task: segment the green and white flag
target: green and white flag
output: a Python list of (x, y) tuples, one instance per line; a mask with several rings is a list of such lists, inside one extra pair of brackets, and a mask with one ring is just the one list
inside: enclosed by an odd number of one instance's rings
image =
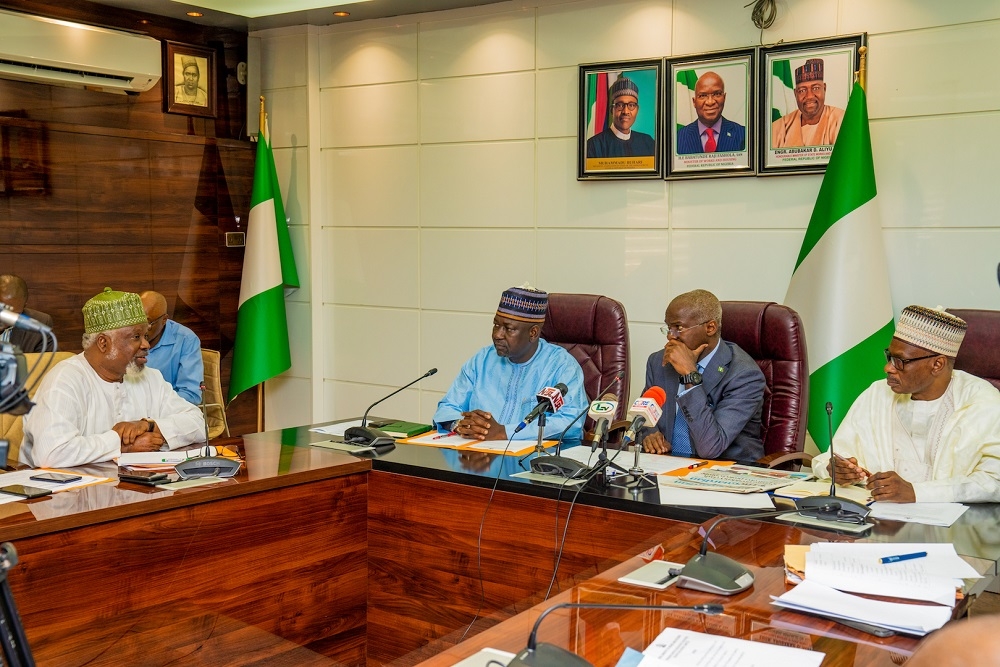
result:
[(790, 59), (773, 60), (772, 65), (771, 100), (771, 123), (798, 109), (794, 94), (794, 85)]
[(675, 88), (676, 104), (674, 105), (677, 117), (675, 130), (679, 131), (684, 127), (695, 121), (697, 117), (692, 101), (698, 77), (697, 71), (691, 69), (686, 70), (678, 70), (676, 75)]
[(785, 300), (786, 304), (798, 312), (805, 326), (810, 372), (808, 431), (818, 447), (825, 452), (829, 443), (825, 404), (832, 401), (836, 427), (859, 394), (877, 379), (884, 377), (884, 350), (893, 335), (893, 314), (882, 232), (876, 202), (876, 187), (865, 93), (859, 84), (855, 83), (800, 251)]
[(259, 136), (239, 302), (229, 397), (230, 402), (240, 393), (289, 369), (291, 362), (285, 306), (285, 287), (298, 288), (299, 283), (272, 153), (270, 148), (267, 121), (263, 120)]

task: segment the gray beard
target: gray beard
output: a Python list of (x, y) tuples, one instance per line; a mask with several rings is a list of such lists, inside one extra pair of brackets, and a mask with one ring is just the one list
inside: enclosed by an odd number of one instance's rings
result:
[(134, 361), (130, 361), (126, 369), (125, 377), (130, 379), (134, 379), (141, 375), (144, 370), (144, 366), (140, 366)]

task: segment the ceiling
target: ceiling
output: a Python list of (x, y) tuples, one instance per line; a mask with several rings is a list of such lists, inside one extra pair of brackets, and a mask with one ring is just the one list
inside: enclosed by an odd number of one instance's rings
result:
[[(506, 0), (372, 0), (363, 2), (343, 0), (245, 0), (192, 0), (188, 2), (176, 2), (172, 0), (97, 0), (100, 4), (135, 10), (211, 26), (223, 27), (243, 31), (250, 31), (304, 24), (325, 25), (492, 4)], [(333, 16), (334, 11), (349, 11), (350, 16), (341, 18)], [(204, 13), (203, 17), (191, 17), (186, 14), (192, 11)], [(208, 7), (226, 7), (228, 11), (220, 11)], [(266, 13), (255, 17), (239, 15), (244, 14)]]

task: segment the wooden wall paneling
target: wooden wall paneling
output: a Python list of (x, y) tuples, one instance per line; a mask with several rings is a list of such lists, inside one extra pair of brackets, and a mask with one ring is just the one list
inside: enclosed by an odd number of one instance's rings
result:
[[(491, 490), (405, 476), (379, 471), (370, 472), (369, 513), (369, 567), (370, 575), (368, 638), (370, 664), (384, 663), (411, 654), (419, 655), (420, 649), (433, 640), (452, 634), (455, 640), (472, 620), (480, 603), (480, 585), (476, 559), (479, 524)], [(569, 502), (560, 503), (558, 525), (554, 500), (497, 491), (484, 526), (482, 567), (486, 600), (480, 616), (501, 620), (541, 600), (550, 582), (556, 553), (556, 531), (561, 535)], [(692, 525), (659, 518), (577, 505), (572, 516), (559, 573), (562, 588), (579, 578), (587, 578), (654, 545), (672, 539), (681, 544), (690, 540)]]
[[(187, 604), (251, 625), (308, 648), (318, 645), (343, 664), (363, 664), (367, 589), (366, 534), (367, 482), (362, 473), (200, 504), (16, 541), (20, 562), (8, 576), (31, 647), (39, 664), (65, 664), (71, 652), (74, 664), (84, 664), (104, 651), (146, 611), (154, 614)], [(75, 628), (73, 643), (64, 642), (68, 628)], [(109, 626), (121, 630), (108, 634)]]

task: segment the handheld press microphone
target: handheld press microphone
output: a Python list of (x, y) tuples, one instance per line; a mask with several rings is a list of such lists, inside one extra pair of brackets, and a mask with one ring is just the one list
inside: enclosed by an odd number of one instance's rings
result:
[(666, 392), (658, 386), (652, 386), (642, 396), (634, 401), (625, 418), (633, 420), (625, 434), (623, 440), (623, 446), (635, 441), (640, 430), (647, 425), (655, 425), (662, 415), (662, 406), (666, 400)]
[(588, 416), (595, 421), (595, 426), (593, 434), (591, 438), (591, 453), (595, 452), (600, 443), (607, 437), (607, 432), (613, 418), (617, 410), (618, 404), (616, 395), (612, 393), (608, 393), (591, 403), (588, 413)]
[(547, 413), (553, 413), (558, 411), (564, 403), (564, 397), (568, 391), (568, 387), (563, 383), (558, 383), (553, 387), (546, 387), (536, 395), (538, 402), (535, 408), (531, 410), (521, 423), (515, 428), (514, 433), (518, 433), (542, 414)]
[(437, 373), (437, 368), (432, 368), (420, 377), (410, 382), (371, 404), (364, 413), (361, 426), (348, 427), (345, 431), (344, 440), (351, 444), (372, 447), (381, 447), (395, 444), (395, 438), (380, 430), (367, 427), (367, 418), (370, 411), (373, 407), (420, 381)]
[(536, 621), (529, 636), (527, 647), (521, 651), (508, 663), (508, 667), (592, 667), (591, 663), (566, 649), (547, 643), (537, 643), (537, 635), (541, 624), (548, 614), (559, 609), (601, 609), (624, 610), (685, 610), (707, 615), (717, 615), (723, 613), (724, 607), (718, 604), (702, 604), (691, 606), (663, 605), (643, 605), (587, 603), (559, 603), (543, 611)]

